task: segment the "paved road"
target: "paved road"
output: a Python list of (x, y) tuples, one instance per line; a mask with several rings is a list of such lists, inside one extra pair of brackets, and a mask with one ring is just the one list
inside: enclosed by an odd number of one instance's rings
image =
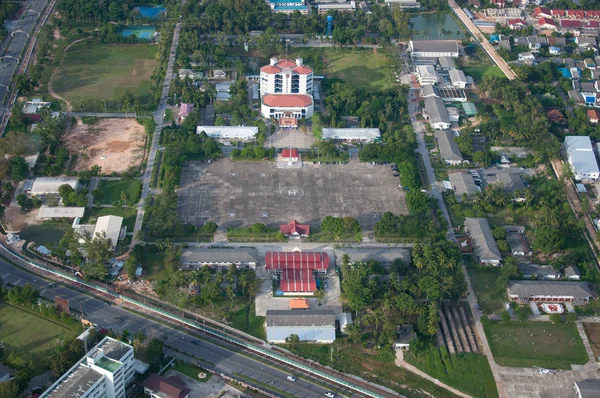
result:
[[(128, 329), (132, 332), (141, 331), (151, 338), (165, 339), (168, 345), (175, 347), (184, 352), (214, 363), (217, 370), (239, 380), (233, 373), (239, 373), (272, 386), (291, 395), (299, 397), (306, 397), (323, 396), (327, 389), (302, 379), (292, 382), (287, 380), (288, 373), (278, 369), (267, 366), (259, 362), (205, 341), (196, 339), (178, 330), (171, 328), (147, 318), (134, 314), (114, 305), (108, 305), (102, 300), (92, 297), (58, 284), (53, 288), (49, 287), (50, 283), (46, 280), (17, 268), (0, 259), (0, 276), (4, 283), (10, 283), (16, 285), (22, 285), (28, 282), (40, 290), (42, 295), (52, 300), (58, 296), (69, 300), (71, 308), (82, 309), (86, 318), (102, 327), (118, 330)], [(125, 321), (117, 322), (116, 317), (122, 317)], [(271, 391), (277, 396), (277, 391)]]
[(467, 16), (460, 6), (453, 0), (448, 0), (449, 5), (455, 13), (471, 33), (473, 36), (481, 45), (486, 52), (494, 62), (503, 72), (509, 80), (513, 80), (517, 78), (516, 74), (512, 70), (506, 62), (496, 51), (479, 30)]
[(144, 214), (144, 208), (146, 199), (151, 193), (150, 182), (159, 146), (161, 131), (163, 127), (163, 117), (167, 107), (167, 100), (169, 92), (170, 84), (173, 74), (173, 67), (182, 23), (178, 23), (175, 28), (166, 72), (164, 82), (161, 98), (158, 109), (154, 115), (154, 119), (157, 125), (156, 129), (153, 135), (152, 140), (151, 147), (148, 155), (147, 166), (143, 176), (143, 185), (140, 202), (137, 207), (137, 215), (133, 233), (133, 238), (130, 247), (134, 247), (139, 241), (136, 233), (142, 229)]

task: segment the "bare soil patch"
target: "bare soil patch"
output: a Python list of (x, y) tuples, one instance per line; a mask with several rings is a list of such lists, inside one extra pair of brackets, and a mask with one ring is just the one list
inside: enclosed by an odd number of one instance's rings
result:
[(600, 324), (594, 323), (583, 323), (583, 326), (591, 346), (593, 352), (596, 358), (600, 357)]
[(77, 171), (89, 169), (92, 165), (98, 165), (102, 167), (102, 173), (124, 172), (141, 163), (143, 155), (143, 148), (145, 135), (143, 126), (134, 119), (109, 118), (100, 119), (94, 123), (86, 125), (78, 122), (63, 139), (69, 151), (79, 156), (74, 168)]

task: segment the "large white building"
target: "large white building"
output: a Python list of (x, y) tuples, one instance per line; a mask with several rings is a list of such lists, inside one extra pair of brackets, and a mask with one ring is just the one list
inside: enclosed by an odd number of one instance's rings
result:
[(429, 40), (415, 41), (410, 40), (409, 46), (412, 57), (421, 58), (427, 58), (450, 57), (456, 58), (460, 55), (458, 42), (454, 41), (445, 41), (437, 40), (427, 41)]
[(280, 119), (285, 118), (311, 118), (314, 112), (313, 91), (313, 69), (304, 65), (301, 58), (297, 58), (295, 62), (287, 59), (281, 60), (277, 60), (277, 58), (270, 58), (270, 64), (262, 67), (260, 71), (260, 79), (261, 113), (263, 117), (268, 118)]
[(25, 188), (26, 192), (32, 196), (55, 195), (59, 195), (59, 187), (63, 185), (70, 185), (75, 191), (78, 187), (78, 179), (75, 177), (39, 177), (34, 180), (32, 185), (28, 189), (28, 187)]
[(596, 181), (600, 176), (600, 172), (590, 139), (588, 136), (565, 136), (564, 146), (567, 155), (567, 159), (570, 164), (576, 180), (589, 180)]
[(322, 128), (322, 138), (325, 140), (330, 140), (348, 142), (373, 142), (381, 139), (381, 134), (379, 128)]
[(227, 141), (231, 140), (238, 141), (251, 141), (255, 139), (258, 132), (258, 127), (250, 126), (197, 126), (197, 134), (204, 132), (211, 138)]
[(434, 85), (438, 83), (438, 77), (434, 67), (431, 65), (417, 65), (416, 68), (417, 77), (420, 84), (423, 85), (429, 84)]
[(88, 398), (104, 397), (109, 398), (118, 398), (125, 397), (126, 386), (132, 381), (134, 373), (134, 358), (132, 346), (106, 336), (101, 342), (91, 349), (89, 353), (64, 374), (47, 390), (42, 394), (40, 398), (65, 398), (69, 397)]

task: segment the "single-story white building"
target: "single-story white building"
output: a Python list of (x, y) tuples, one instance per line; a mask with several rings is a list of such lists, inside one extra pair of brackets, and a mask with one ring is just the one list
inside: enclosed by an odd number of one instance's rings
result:
[(55, 195), (59, 195), (59, 187), (66, 184), (71, 186), (75, 191), (78, 186), (78, 179), (75, 177), (37, 177), (33, 182), (33, 183), (29, 189), (26, 188), (26, 192), (32, 196)]
[(204, 132), (211, 138), (220, 140), (245, 141), (251, 141), (255, 139), (258, 132), (258, 127), (250, 126), (197, 126), (197, 134)]
[(372, 142), (380, 140), (381, 137), (380, 128), (322, 128), (322, 138), (326, 140), (331, 140), (349, 142)]

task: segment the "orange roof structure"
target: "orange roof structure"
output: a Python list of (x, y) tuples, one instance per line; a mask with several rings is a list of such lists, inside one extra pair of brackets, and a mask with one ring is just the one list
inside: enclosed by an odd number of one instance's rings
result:
[(309, 304), (307, 299), (298, 298), (296, 299), (291, 299), (289, 303), (289, 308), (292, 309), (309, 309)]
[(587, 111), (587, 115), (589, 119), (590, 120), (594, 120), (599, 121), (600, 119), (600, 111), (599, 111), (595, 109), (591, 109)]
[(278, 66), (267, 65), (260, 68), (260, 71), (269, 74), (274, 74), (281, 73), (281, 68), (277, 67)]
[(296, 118), (292, 117), (283, 117), (279, 119), (279, 126), (282, 127), (286, 127), (297, 128), (298, 126), (298, 122)]
[[(286, 235), (310, 235), (310, 226), (306, 224), (299, 224), (296, 220), (292, 220), (289, 224), (280, 225), (280, 232)], [(285, 157), (293, 157), (291, 156), (285, 156), (285, 151), (291, 151), (289, 150), (284, 150), (282, 156)], [(296, 153), (296, 158), (298, 155), (297, 150), (291, 150)]]
[(283, 59), (278, 62), (277, 63), (278, 66), (285, 68), (292, 68), (296, 66), (296, 64), (294, 61), (286, 59)]
[[(288, 158), (292, 157), (293, 158), (297, 158), (298, 156), (298, 151), (295, 149), (284, 149), (282, 152), (282, 157), (284, 158)], [(294, 223), (298, 223), (294, 220), (290, 224)]]
[(298, 66), (297, 66), (292, 70), (295, 72), (302, 75), (307, 75), (313, 72), (313, 69), (309, 67), (302, 65)]
[(312, 100), (311, 96), (303, 94), (268, 94), (263, 97), (263, 103), (268, 106), (273, 107), (306, 107), (312, 104)]

